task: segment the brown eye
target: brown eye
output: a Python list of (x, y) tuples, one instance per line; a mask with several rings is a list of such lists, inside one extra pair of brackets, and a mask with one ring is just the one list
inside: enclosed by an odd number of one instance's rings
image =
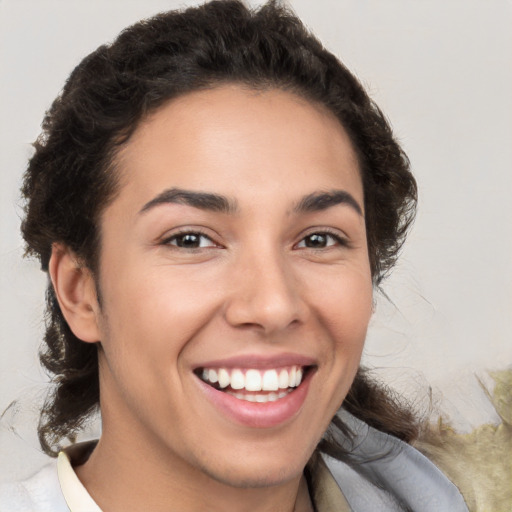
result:
[(321, 234), (313, 234), (306, 237), (305, 236), (304, 243), (305, 241), (305, 246), (309, 248), (323, 248), (327, 246), (329, 236), (325, 234), (319, 233)]
[(313, 233), (305, 237), (301, 240), (297, 246), (299, 248), (304, 248), (321, 249), (336, 245), (341, 245), (342, 243), (339, 237), (336, 236), (329, 233), (324, 233), (320, 232), (318, 233)]
[(173, 236), (164, 241), (164, 244), (186, 249), (194, 249), (210, 247), (214, 247), (216, 245), (210, 238), (203, 234), (194, 232), (188, 232), (186, 233), (181, 233)]

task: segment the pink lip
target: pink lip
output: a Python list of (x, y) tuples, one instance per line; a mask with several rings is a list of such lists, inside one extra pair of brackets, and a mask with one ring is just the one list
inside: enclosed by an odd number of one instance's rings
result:
[[(307, 374), (301, 384), (286, 396), (273, 402), (257, 403), (239, 399), (225, 392), (216, 389), (204, 382), (198, 378), (197, 381), (202, 391), (210, 402), (224, 415), (233, 421), (244, 426), (255, 428), (269, 428), (276, 427), (290, 420), (299, 413), (306, 399), (310, 382), (315, 372), (312, 371)], [(227, 361), (222, 361), (221, 367)], [(244, 367), (247, 361), (244, 358)], [(288, 361), (281, 365), (286, 366)], [(297, 363), (295, 359), (295, 364), (303, 364)], [(273, 363), (275, 366), (275, 359)]]
[(209, 361), (196, 365), (194, 369), (201, 368), (250, 368), (257, 369), (276, 368), (288, 366), (312, 366), (316, 364), (315, 360), (306, 356), (290, 353), (284, 353), (271, 356), (264, 356), (255, 354), (241, 355), (228, 358)]

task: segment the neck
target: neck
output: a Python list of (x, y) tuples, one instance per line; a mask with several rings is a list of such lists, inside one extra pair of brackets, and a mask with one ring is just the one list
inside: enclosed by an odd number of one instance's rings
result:
[(94, 451), (85, 463), (75, 468), (76, 473), (92, 497), (104, 512), (128, 512), (144, 510), (155, 512), (190, 512), (200, 510), (208, 510), (212, 512), (230, 512), (234, 510), (241, 512), (309, 512), (313, 510), (304, 476), (300, 475), (289, 481), (271, 486), (249, 487), (235, 487), (215, 479), (171, 454), (161, 455), (166, 452), (160, 447), (141, 442), (140, 438), (135, 442), (131, 442), (123, 435), (110, 436), (107, 428)]

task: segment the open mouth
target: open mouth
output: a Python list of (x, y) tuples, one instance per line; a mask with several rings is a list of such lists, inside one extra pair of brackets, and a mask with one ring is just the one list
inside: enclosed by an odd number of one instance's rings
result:
[(273, 402), (285, 397), (296, 389), (311, 370), (312, 366), (293, 365), (284, 367), (268, 369), (240, 368), (199, 368), (195, 370), (196, 375), (204, 382), (215, 389), (229, 394), (241, 400), (260, 403)]

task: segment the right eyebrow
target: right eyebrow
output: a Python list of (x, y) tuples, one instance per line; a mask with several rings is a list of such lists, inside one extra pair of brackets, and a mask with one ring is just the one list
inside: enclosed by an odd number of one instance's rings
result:
[(236, 201), (221, 195), (212, 193), (192, 191), (176, 188), (172, 188), (163, 191), (144, 205), (138, 213), (142, 214), (161, 204), (182, 204), (191, 206), (198, 209), (230, 214), (235, 213), (238, 209)]

